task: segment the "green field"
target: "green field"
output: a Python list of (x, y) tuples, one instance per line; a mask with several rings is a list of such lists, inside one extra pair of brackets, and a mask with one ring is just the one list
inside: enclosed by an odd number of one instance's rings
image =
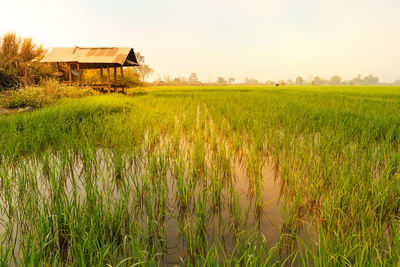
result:
[(2, 266), (14, 265), (131, 266), (150, 265), (267, 266), (275, 264), (329, 266), (361, 266), (398, 265), (400, 261), (400, 87), (302, 86), (269, 87), (255, 86), (222, 86), (218, 87), (158, 87), (133, 91), (128, 95), (106, 95), (63, 100), (54, 105), (27, 113), (0, 116), (0, 197), (0, 262)]

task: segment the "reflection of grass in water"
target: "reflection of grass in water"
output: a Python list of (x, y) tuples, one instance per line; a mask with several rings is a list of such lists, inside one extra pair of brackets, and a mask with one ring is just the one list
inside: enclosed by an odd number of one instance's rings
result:
[[(267, 87), (219, 88), (152, 88), (140, 97), (102, 96), (64, 101), (58, 105), (30, 113), (0, 117), (0, 175), (1, 181), (0, 208), (1, 231), (0, 260), (2, 264), (48, 265), (52, 263), (74, 265), (135, 264), (153, 265), (162, 261), (167, 245), (165, 223), (168, 216), (177, 219), (180, 239), (184, 245), (183, 264), (214, 265), (223, 262), (229, 265), (259, 265), (267, 262), (306, 265), (396, 265), (399, 260), (399, 158), (398, 147), (400, 123), (398, 112), (400, 96), (396, 87), (332, 87), (286, 87), (282, 89)], [(274, 247), (267, 247), (268, 236), (262, 237), (262, 220), (266, 203), (263, 197), (263, 166), (271, 156), (280, 178), (282, 211), (281, 239)], [(234, 156), (245, 162), (252, 208), (243, 206), (235, 189), (231, 163)], [(210, 213), (227, 219), (234, 241), (227, 246), (223, 241), (224, 226), (216, 236), (211, 235)]]

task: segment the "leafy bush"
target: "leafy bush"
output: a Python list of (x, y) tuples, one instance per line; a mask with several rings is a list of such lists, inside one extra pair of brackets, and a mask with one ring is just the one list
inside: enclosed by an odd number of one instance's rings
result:
[(19, 87), (19, 81), (15, 75), (13, 75), (4, 69), (0, 68), (0, 91), (2, 91), (8, 89), (15, 89)]
[(99, 93), (94, 90), (90, 88), (84, 88), (80, 87), (68, 86), (61, 84), (54, 80), (50, 80), (45, 82), (38, 86), (30, 86), (20, 89), (16, 91), (12, 91), (5, 99), (3, 105), (9, 108), (16, 108), (29, 106), (37, 108), (49, 105), (64, 97), (73, 98), (77, 98), (87, 96), (96, 95)]
[(8, 32), (0, 37), (0, 90), (15, 89), (21, 86), (22, 84), (27, 85), (38, 84), (41, 79), (50, 76), (53, 71), (50, 64), (44, 64), (40, 63), (41, 57), (45, 54), (46, 50), (41, 45), (37, 45), (31, 38), (21, 38), (14, 32)]

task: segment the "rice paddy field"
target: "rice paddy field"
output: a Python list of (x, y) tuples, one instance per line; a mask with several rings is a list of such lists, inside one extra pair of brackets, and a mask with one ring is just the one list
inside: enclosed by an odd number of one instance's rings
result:
[(130, 95), (105, 95), (63, 100), (54, 105), (26, 113), (0, 116), (0, 266), (269, 266), (273, 265), (318, 266), (391, 266), (400, 264), (400, 87), (293, 86), (277, 87), (226, 86), (222, 87), (161, 87), (132, 91)]

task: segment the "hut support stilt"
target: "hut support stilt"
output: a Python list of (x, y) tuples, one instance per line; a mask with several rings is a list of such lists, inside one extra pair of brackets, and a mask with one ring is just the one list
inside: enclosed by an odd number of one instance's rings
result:
[(123, 69), (122, 65), (120, 68), (121, 76), (121, 81), (122, 89), (122, 93), (126, 93), (124, 91), (124, 85), (125, 87), (124, 82)]
[(68, 67), (69, 81), (70, 86), (72, 83), (72, 76), (71, 69), (71, 65), (69, 62)]
[(101, 65), (100, 68), (100, 84), (103, 85), (103, 69)]
[(111, 89), (111, 84), (110, 73), (110, 69), (111, 68), (107, 67), (107, 72), (108, 80), (107, 78), (108, 86), (108, 93), (110, 93)]
[[(114, 80), (113, 81), (115, 85), (117, 85), (117, 75), (116, 68), (114, 65)], [(117, 87), (115, 86), (114, 91), (116, 92), (117, 91)]]
[[(79, 75), (77, 81), (78, 85), (80, 85), (81, 79), (81, 75)], [(78, 62), (77, 66), (77, 70), (79, 74), (80, 68), (80, 66)]]

